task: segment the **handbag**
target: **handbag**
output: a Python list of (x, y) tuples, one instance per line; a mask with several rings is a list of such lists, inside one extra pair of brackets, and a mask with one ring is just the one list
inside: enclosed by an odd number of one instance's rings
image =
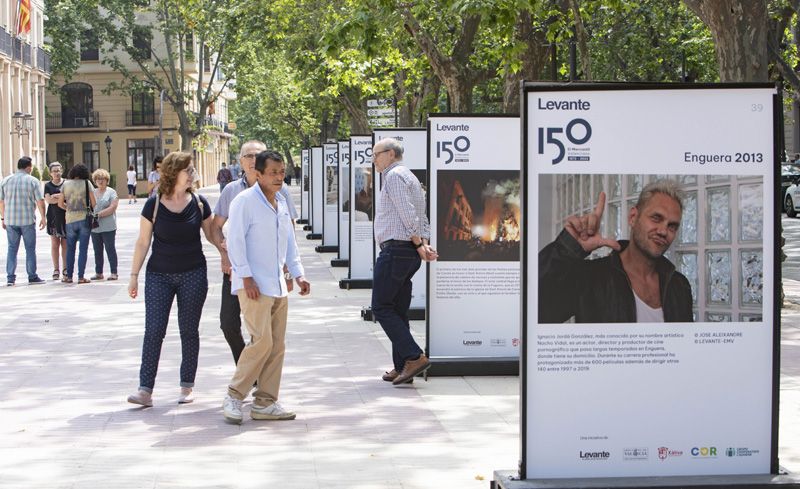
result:
[(91, 229), (98, 228), (100, 224), (99, 219), (96, 215), (90, 201), (88, 180), (85, 180), (86, 202), (86, 221), (90, 228)]

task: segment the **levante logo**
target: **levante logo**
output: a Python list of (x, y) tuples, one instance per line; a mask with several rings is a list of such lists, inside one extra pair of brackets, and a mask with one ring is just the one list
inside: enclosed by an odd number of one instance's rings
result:
[(608, 460), (610, 457), (610, 452), (606, 451), (599, 451), (587, 452), (579, 451), (579, 458), (582, 460)]
[[(560, 163), (566, 156), (569, 161), (589, 161), (588, 148), (578, 148), (590, 141), (592, 134), (592, 126), (585, 118), (578, 117), (571, 120), (564, 126), (538, 127), (538, 154), (543, 155), (545, 151), (545, 145), (554, 145), (558, 152), (551, 161), (553, 165)], [(538, 109), (542, 111), (588, 111), (592, 108), (590, 102), (582, 100), (545, 100), (538, 98)], [(565, 147), (565, 142), (574, 146)]]

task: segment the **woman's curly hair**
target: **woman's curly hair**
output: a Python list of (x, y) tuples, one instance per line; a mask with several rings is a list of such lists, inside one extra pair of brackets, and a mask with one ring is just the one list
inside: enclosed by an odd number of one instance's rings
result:
[[(172, 193), (176, 185), (178, 174), (192, 163), (193, 157), (191, 153), (187, 152), (179, 152), (175, 151), (168, 154), (160, 164), (160, 175), (158, 193), (162, 195), (168, 195)], [(194, 189), (192, 186), (186, 191), (190, 192)]]

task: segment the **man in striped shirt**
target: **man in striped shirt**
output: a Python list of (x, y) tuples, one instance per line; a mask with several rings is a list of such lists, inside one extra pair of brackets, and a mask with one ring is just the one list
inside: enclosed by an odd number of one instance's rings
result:
[(18, 171), (0, 182), (0, 219), (2, 223), (2, 228), (6, 230), (8, 241), (8, 250), (6, 267), (7, 275), (7, 286), (14, 286), (16, 279), (17, 255), (21, 238), (24, 243), (26, 254), (26, 268), (29, 284), (40, 284), (45, 282), (37, 275), (35, 247), (36, 241), (35, 212), (38, 207), (41, 219), (39, 229), (44, 229), (46, 222), (43, 195), (39, 180), (31, 175), (32, 169), (32, 161), (30, 157), (24, 156), (18, 160)]
[(438, 254), (429, 244), (430, 224), (425, 213), (426, 203), (420, 183), (408, 168), (402, 165), (403, 148), (396, 139), (388, 138), (379, 141), (373, 148), (373, 160), (376, 170), (382, 174), (382, 188), (379, 197), (379, 204), (374, 222), (375, 238), (381, 249), (374, 268), (371, 309), (374, 317), (379, 322), (392, 343), (393, 368), (381, 378), (396, 385), (413, 382), (413, 377), (429, 368), (430, 362), (412, 337), (408, 318), (412, 289), (411, 279), (423, 261), (437, 260)]

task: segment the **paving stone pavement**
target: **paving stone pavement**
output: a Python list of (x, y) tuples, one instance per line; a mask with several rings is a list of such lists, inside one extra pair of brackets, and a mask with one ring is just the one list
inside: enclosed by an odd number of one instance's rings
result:
[[(20, 286), (0, 289), (0, 487), (13, 489), (34, 488), (276, 488), (289, 489), (346, 488), (350, 489), (487, 488), (495, 470), (514, 470), (519, 460), (519, 383), (517, 377), (464, 377), (419, 379), (411, 386), (393, 387), (378, 377), (391, 367), (389, 344), (378, 324), (361, 320), (360, 309), (369, 303), (369, 290), (340, 290), (337, 283), (347, 269), (329, 267), (333, 254), (317, 254), (299, 225), (296, 232), (312, 293), (309, 297), (291, 296), (281, 403), (299, 413), (295, 421), (268, 422), (246, 419), (240, 427), (224, 423), (220, 405), (233, 370), (233, 360), (218, 325), (221, 282), (217, 252), (206, 242), (210, 287), (200, 327), (201, 349), (194, 404), (177, 405), (180, 350), (175, 309), (165, 338), (152, 408), (142, 410), (124, 401), (137, 388), (144, 315), (143, 299), (130, 300), (126, 288), (141, 205), (120, 201), (117, 241), (121, 281), (67, 285), (50, 281), (49, 239), (42, 230), (37, 236), (38, 273), (49, 283), (33, 287), (25, 284), (23, 249), (19, 257)], [(788, 308), (784, 309), (781, 390), (781, 463), (792, 471), (800, 471), (800, 389), (800, 282), (786, 283)], [(0, 273), (5, 270), (6, 233), (0, 233)], [(216, 186), (201, 190), (213, 204), (218, 196)], [(411, 326), (423, 344), (424, 321)], [(86, 276), (93, 275), (93, 254), (90, 247)]]

